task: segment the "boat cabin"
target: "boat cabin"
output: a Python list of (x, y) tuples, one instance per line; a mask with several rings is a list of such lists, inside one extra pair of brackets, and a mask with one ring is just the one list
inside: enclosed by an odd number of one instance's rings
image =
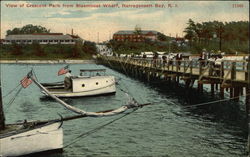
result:
[(80, 76), (87, 76), (91, 77), (96, 76), (104, 76), (106, 73), (106, 69), (80, 69)]

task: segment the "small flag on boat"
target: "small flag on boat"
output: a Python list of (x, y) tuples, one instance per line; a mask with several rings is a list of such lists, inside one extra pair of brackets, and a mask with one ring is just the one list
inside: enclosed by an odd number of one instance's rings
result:
[(29, 76), (26, 76), (20, 81), (23, 88), (25, 88), (29, 86), (32, 82), (32, 81)]
[(68, 68), (69, 66), (68, 65), (62, 68), (58, 71), (58, 76), (61, 75), (66, 74), (68, 72)]

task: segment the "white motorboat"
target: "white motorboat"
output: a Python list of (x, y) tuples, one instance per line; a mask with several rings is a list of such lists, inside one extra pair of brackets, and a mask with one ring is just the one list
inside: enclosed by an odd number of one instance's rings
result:
[[(100, 74), (105, 73), (106, 69), (83, 69), (81, 70), (80, 71), (80, 76), (74, 76), (70, 77), (70, 80), (71, 84), (70, 88), (66, 88), (64, 82), (48, 83), (42, 83), (43, 86), (52, 94), (58, 97), (73, 97), (92, 96), (108, 94), (111, 94), (116, 92), (116, 87), (115, 76), (110, 76), (102, 75)], [(88, 73), (90, 75), (83, 75), (84, 72), (84, 74)], [(47, 95), (44, 91), (43, 94)]]

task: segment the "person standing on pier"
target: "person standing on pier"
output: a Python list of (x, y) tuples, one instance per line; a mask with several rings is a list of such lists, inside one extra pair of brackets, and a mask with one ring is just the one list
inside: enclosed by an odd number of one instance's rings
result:
[(205, 66), (206, 64), (207, 56), (206, 49), (203, 49), (200, 55), (199, 61), (200, 61), (201, 66)]
[[(215, 65), (215, 72), (216, 76), (220, 76), (222, 61), (223, 63), (223, 58), (221, 54), (220, 55), (216, 57), (214, 65)], [(222, 71), (222, 77), (224, 75)]]
[(176, 56), (176, 58), (178, 70), (180, 70), (180, 67), (182, 59), (182, 53), (178, 53)]

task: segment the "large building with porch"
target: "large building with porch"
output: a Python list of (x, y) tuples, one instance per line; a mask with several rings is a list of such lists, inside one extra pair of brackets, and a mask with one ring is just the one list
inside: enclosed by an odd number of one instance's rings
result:
[(115, 33), (114, 32), (113, 39), (113, 40), (118, 41), (124, 41), (137, 42), (141, 42), (146, 40), (147, 39), (151, 39), (149, 40), (156, 41), (157, 39), (158, 33), (157, 31), (149, 30), (142, 30), (139, 32), (137, 32), (129, 30), (122, 30), (124, 31), (119, 31)]
[(2, 40), (2, 44), (10, 44), (14, 43), (19, 44), (31, 44), (35, 42), (41, 44), (74, 44), (79, 41), (80, 42), (84, 41), (79, 37), (80, 36), (66, 34), (65, 36), (63, 33), (36, 33), (34, 34), (23, 34), (7, 35), (5, 39)]

